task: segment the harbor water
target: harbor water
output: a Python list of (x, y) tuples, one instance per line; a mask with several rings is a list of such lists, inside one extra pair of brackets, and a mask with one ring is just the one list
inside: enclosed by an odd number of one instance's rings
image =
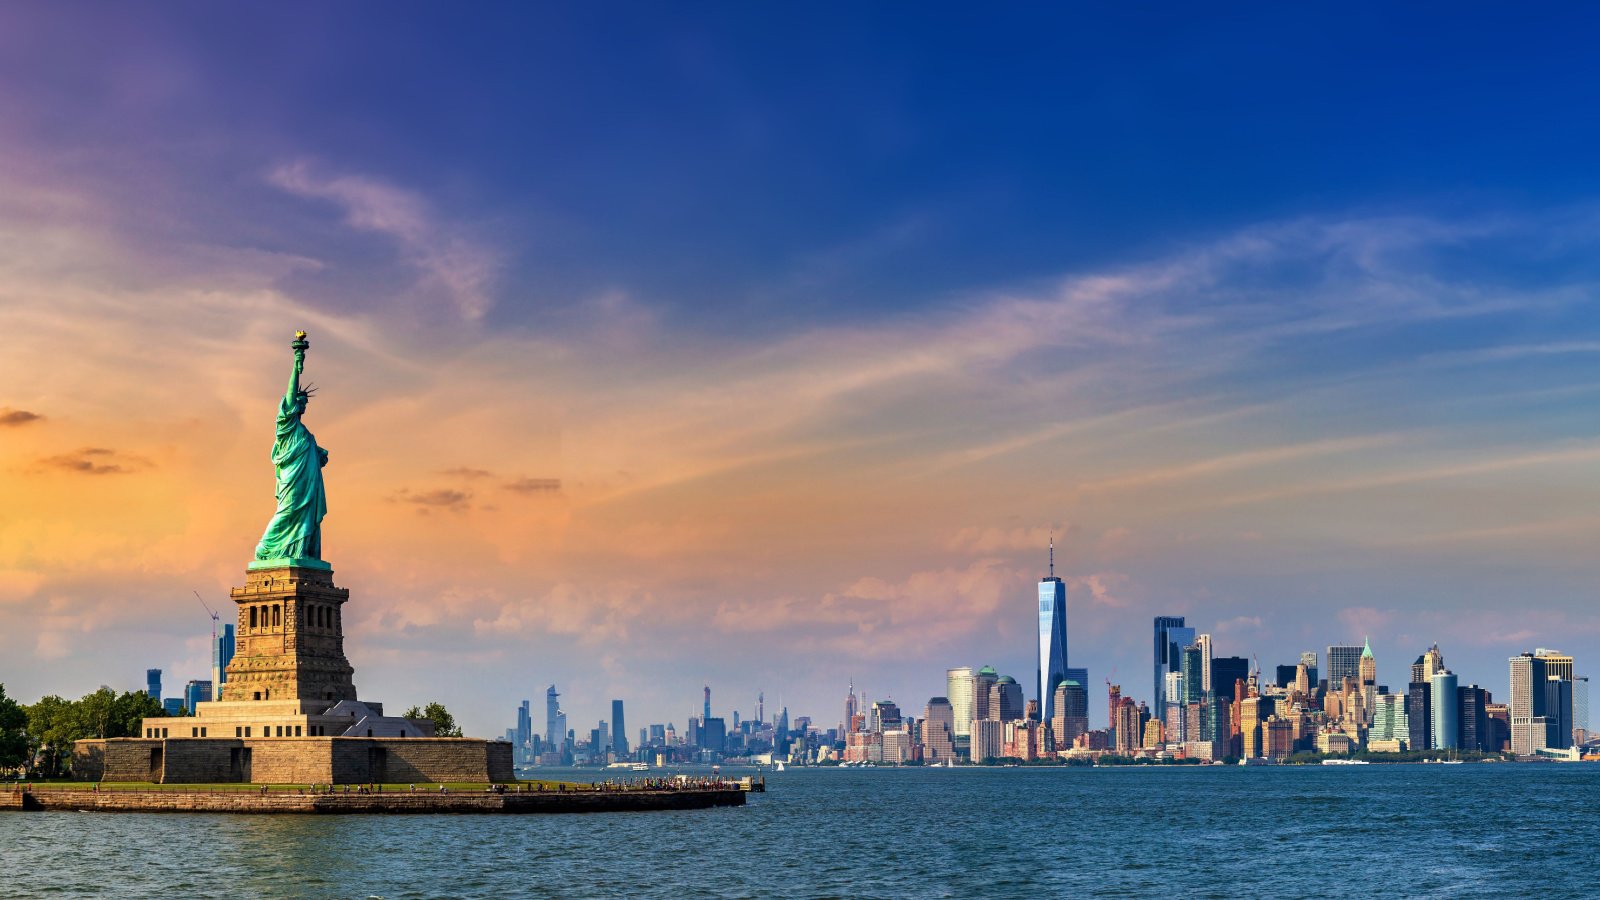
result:
[[(1600, 764), (1464, 764), (1277, 767), (974, 769), (796, 769), (767, 775), (768, 790), (744, 807), (685, 812), (531, 816), (353, 816), (57, 813), (0, 813), (0, 896), (461, 897), (1052, 897), (1072, 895), (1142, 897), (1508, 896), (1579, 897), (1597, 894), (1588, 867), (1600, 830), (1590, 810), (1600, 803)], [(604, 774), (568, 770), (560, 775), (591, 781)]]

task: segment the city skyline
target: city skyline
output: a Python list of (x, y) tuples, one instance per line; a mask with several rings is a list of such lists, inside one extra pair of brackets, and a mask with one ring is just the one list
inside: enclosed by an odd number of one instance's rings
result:
[(163, 14), (62, 3), (0, 10), (0, 529), (0, 650), (9, 694), (75, 696), (161, 667), (175, 686), (210, 672), (209, 622), (192, 592), (219, 607), (273, 502), (261, 486), (284, 338), (300, 327), (317, 335), (309, 425), (332, 452), (324, 552), (359, 602), (344, 625), (361, 679), (398, 704), (444, 701), (471, 733), (501, 734), (508, 710), (554, 681), (566, 687), (574, 728), (624, 698), (631, 722), (683, 721), (702, 685), (781, 697), (792, 713), (832, 711), (846, 678), (919, 711), (951, 667), (992, 665), (1027, 688), (1039, 667), (1037, 593), (1052, 532), (1067, 610), (1070, 665), (1088, 670), (1092, 721), (1109, 714), (1095, 692), (1105, 676), (1146, 695), (1154, 615), (1183, 616), (1223, 657), (1294, 653), (1373, 638), (1380, 665), (1435, 643), (1498, 697), (1506, 660), (1532, 646), (1594, 657), (1599, 443), (1594, 171), (1584, 28), (1542, 17), (1267, 9), (1243, 17), (1131, 10), (957, 11), (819, 10), (779, 28), (761, 11), (503, 9), (391, 16), (382, 6), (201, 8)]

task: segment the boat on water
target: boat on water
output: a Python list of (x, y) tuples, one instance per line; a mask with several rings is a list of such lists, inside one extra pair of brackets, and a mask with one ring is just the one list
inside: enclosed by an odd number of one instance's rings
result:
[(1371, 763), (1366, 760), (1340, 759), (1325, 759), (1320, 763), (1325, 766), (1340, 765), (1368, 765)]

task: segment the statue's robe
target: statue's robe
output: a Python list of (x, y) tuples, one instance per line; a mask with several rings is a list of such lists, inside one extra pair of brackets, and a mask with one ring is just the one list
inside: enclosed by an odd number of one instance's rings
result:
[(326, 513), (326, 498), (321, 468), (327, 463), (327, 452), (316, 444), (314, 437), (303, 424), (292, 391), (286, 393), (280, 404), (272, 456), (276, 471), (276, 511), (257, 548), (256, 559), (261, 560), (284, 558), (321, 558), (320, 524)]

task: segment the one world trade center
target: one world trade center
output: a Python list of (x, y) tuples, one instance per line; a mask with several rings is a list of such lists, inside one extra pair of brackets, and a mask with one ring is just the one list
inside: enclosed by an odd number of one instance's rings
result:
[(1067, 664), (1066, 597), (1063, 580), (1054, 576), (1053, 536), (1050, 545), (1050, 559), (1049, 576), (1039, 582), (1038, 605), (1039, 666), (1037, 684), (1041, 721), (1048, 725), (1055, 716), (1054, 703), (1057, 684), (1068, 677)]

